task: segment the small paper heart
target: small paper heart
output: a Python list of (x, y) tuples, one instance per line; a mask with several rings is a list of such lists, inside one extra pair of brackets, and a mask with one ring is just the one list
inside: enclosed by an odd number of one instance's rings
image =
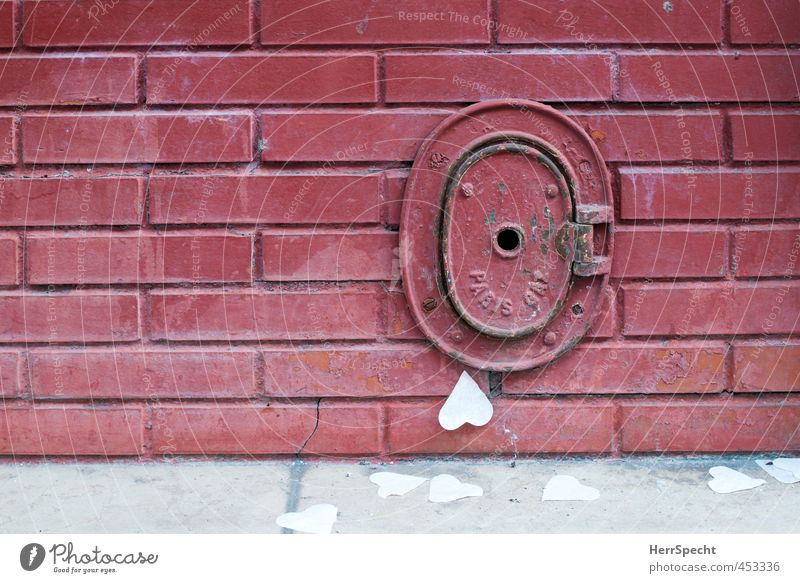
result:
[(727, 467), (721, 466), (715, 466), (708, 471), (714, 478), (708, 482), (708, 486), (715, 492), (724, 494), (751, 489), (762, 485), (766, 483), (764, 479), (754, 479), (742, 473)]
[(428, 480), (420, 477), (390, 472), (378, 472), (370, 475), (370, 481), (379, 486), (378, 495), (382, 498), (387, 498), (392, 495), (399, 496), (405, 495)]
[(316, 534), (329, 534), (335, 521), (337, 520), (338, 510), (336, 506), (329, 504), (317, 504), (312, 506), (301, 512), (291, 512), (280, 515), (276, 520), (278, 526), (302, 532)]
[(756, 463), (767, 473), (779, 482), (786, 484), (791, 484), (800, 482), (800, 475), (796, 475), (791, 471), (782, 468), (778, 466), (773, 462), (768, 460), (756, 460)]
[(794, 477), (800, 480), (800, 458), (779, 458), (773, 461), (775, 466), (781, 469), (792, 473)]
[(463, 372), (450, 395), (440, 410), (438, 418), (441, 426), (446, 430), (454, 430), (466, 423), (476, 426), (483, 426), (487, 424), (493, 415), (493, 406), (485, 394), (481, 391), (479, 385), (465, 372)]
[(598, 499), (600, 496), (600, 491), (595, 488), (581, 484), (576, 478), (568, 475), (556, 475), (549, 480), (544, 489), (542, 497), (542, 501), (589, 501)]
[(483, 489), (479, 486), (462, 482), (453, 476), (448, 474), (441, 474), (431, 479), (429, 495), (429, 501), (434, 502), (449, 502), (468, 497), (478, 497), (483, 495)]

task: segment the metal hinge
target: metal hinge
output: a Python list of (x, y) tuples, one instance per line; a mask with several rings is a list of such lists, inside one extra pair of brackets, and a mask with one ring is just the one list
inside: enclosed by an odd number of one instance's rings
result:
[(610, 222), (613, 218), (611, 208), (604, 205), (577, 205), (576, 210), (577, 223), (570, 223), (573, 232), (574, 252), (572, 270), (575, 275), (586, 277), (609, 273), (611, 261), (609, 257), (594, 255), (594, 225)]

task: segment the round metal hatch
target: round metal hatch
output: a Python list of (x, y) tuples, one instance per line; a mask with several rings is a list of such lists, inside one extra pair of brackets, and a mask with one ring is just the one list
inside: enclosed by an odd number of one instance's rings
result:
[(545, 363), (572, 347), (585, 334), (600, 305), (607, 282), (612, 245), (613, 202), (605, 166), (589, 136), (572, 121), (549, 107), (523, 100), (480, 102), (449, 117), (428, 137), (418, 153), (406, 187), (401, 228), (401, 259), (404, 289), (417, 325), (435, 345), (457, 359), (481, 369), (508, 371), (531, 368)]

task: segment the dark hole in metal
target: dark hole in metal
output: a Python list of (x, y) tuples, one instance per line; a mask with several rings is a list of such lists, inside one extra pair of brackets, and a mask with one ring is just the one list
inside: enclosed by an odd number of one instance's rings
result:
[(502, 229), (497, 234), (497, 243), (500, 249), (507, 251), (513, 251), (518, 248), (521, 242), (519, 233), (513, 229)]

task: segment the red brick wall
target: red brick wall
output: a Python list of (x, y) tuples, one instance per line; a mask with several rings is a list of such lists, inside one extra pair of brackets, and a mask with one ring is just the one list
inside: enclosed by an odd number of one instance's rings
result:
[[(576, 0), (168, 0), (0, 0), (0, 455), (14, 455), (330, 454), (335, 455), (598, 453), (800, 450), (800, 229), (800, 113), (798, 106), (800, 7), (796, 0), (611, 0), (600, 3)], [(608, 163), (616, 196), (617, 232), (612, 294), (589, 339), (544, 369), (498, 377), (471, 370), (484, 389), (494, 388), (495, 417), (487, 427), (443, 432), (436, 412), (464, 368), (433, 348), (413, 326), (398, 279), (397, 232), (404, 180), (419, 143), (445, 115), (473, 102), (499, 97), (521, 97), (546, 102), (576, 119), (593, 137)]]

